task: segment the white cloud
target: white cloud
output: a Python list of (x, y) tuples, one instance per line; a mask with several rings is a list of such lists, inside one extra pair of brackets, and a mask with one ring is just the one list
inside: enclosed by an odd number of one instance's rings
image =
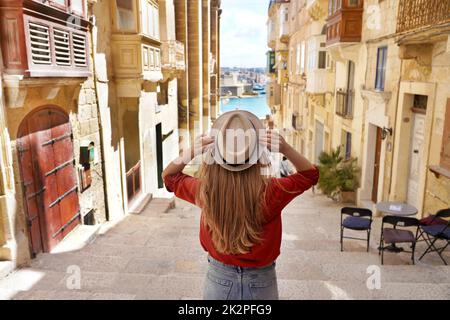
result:
[(247, 0), (243, 1), (229, 0), (224, 0), (222, 3), (223, 12), (221, 20), (221, 62), (222, 66), (229, 66), (264, 67), (266, 62), (267, 40), (267, 9), (265, 0)]

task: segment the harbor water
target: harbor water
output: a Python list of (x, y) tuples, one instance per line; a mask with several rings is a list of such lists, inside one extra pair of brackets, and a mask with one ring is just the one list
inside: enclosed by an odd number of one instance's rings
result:
[(228, 98), (222, 97), (220, 103), (220, 112), (223, 113), (228, 111), (237, 110), (244, 110), (249, 111), (253, 113), (258, 117), (262, 119), (266, 117), (266, 115), (270, 114), (270, 110), (267, 104), (266, 98), (266, 94), (262, 94), (253, 97), (235, 98)]

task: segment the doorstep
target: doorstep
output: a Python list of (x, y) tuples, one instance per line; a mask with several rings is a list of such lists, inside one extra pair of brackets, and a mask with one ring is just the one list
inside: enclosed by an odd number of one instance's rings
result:
[(140, 193), (136, 199), (133, 199), (128, 209), (128, 213), (131, 214), (140, 214), (151, 200), (152, 200), (153, 196), (152, 194), (148, 194)]
[(173, 197), (169, 198), (153, 198), (152, 200), (146, 207), (141, 214), (141, 215), (146, 216), (152, 216), (169, 212), (170, 210), (175, 208), (175, 199), (176, 198)]
[(0, 261), (0, 279), (4, 278), (5, 277), (9, 274), (15, 269), (14, 267), (14, 263), (11, 261)]
[(101, 227), (100, 223), (96, 225), (79, 225), (73, 230), (57, 245), (55, 247), (50, 253), (52, 254), (56, 254), (73, 251), (77, 251), (83, 248), (90, 243), (95, 240)]

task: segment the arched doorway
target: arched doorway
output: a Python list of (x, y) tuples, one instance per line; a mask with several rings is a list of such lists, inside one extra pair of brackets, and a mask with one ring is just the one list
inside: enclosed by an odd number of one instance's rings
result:
[(22, 122), (18, 131), (17, 146), (24, 202), (24, 209), (27, 217), (30, 245), (33, 257), (40, 252), (48, 252), (68, 234), (76, 226), (80, 223), (80, 217), (77, 180), (75, 174), (75, 162), (72, 142), (73, 138), (68, 116), (62, 109), (52, 106), (45, 106), (30, 113)]

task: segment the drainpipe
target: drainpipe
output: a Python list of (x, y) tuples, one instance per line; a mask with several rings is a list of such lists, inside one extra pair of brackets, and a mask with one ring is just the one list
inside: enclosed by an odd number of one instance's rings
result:
[(391, 158), (390, 179), (388, 197), (390, 197), (391, 193), (392, 186), (393, 180), (392, 176), (393, 174), (394, 161), (395, 141), (396, 136), (397, 132), (396, 127), (395, 127), (397, 123), (398, 110), (399, 106), (398, 107), (400, 92), (400, 87), (402, 78), (403, 64), (403, 59), (401, 59), (400, 64), (400, 77), (399, 75), (397, 94), (396, 100), (394, 121), (392, 140), (393, 140), (391, 154), (392, 154)]
[(101, 112), (99, 104), (99, 99), (98, 92), (97, 81), (102, 81), (97, 79), (95, 57), (96, 50), (97, 48), (96, 41), (93, 34), (93, 28), (96, 28), (96, 18), (93, 14), (89, 19), (91, 30), (90, 34), (92, 46), (92, 55), (93, 77), (95, 95), (97, 103), (97, 107), (99, 128), (99, 132), (102, 155), (101, 163), (103, 174), (103, 186), (104, 192), (105, 212), (106, 220), (109, 221), (109, 212), (107, 188), (106, 177), (106, 173), (105, 162), (104, 158), (106, 154), (105, 151), (103, 135), (103, 130), (101, 118)]

